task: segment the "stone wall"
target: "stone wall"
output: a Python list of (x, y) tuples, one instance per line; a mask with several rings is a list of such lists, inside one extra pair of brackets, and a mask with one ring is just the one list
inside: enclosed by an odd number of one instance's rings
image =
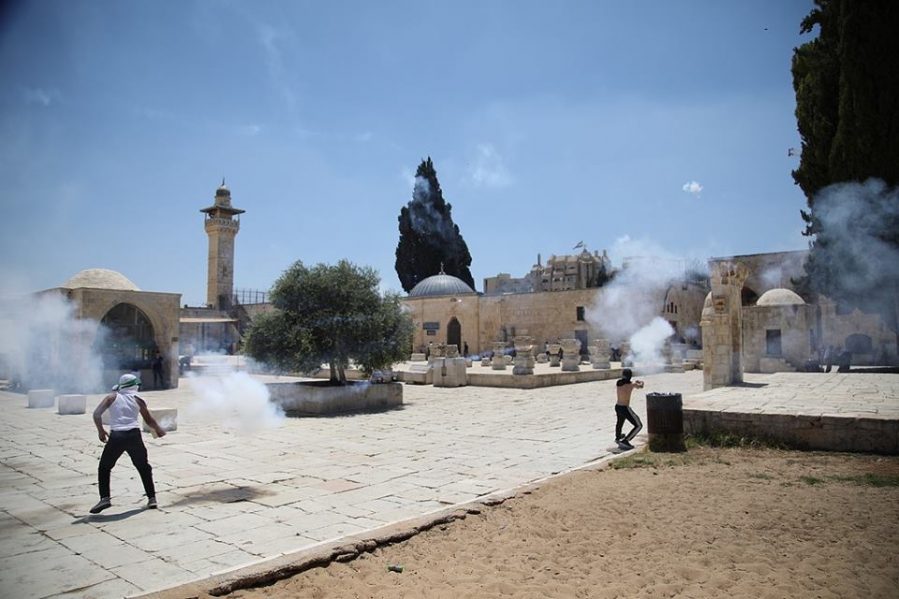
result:
[[(814, 308), (807, 305), (788, 305), (784, 306), (757, 306), (743, 308), (742, 320), (743, 332), (744, 367), (746, 372), (771, 372), (787, 369), (774, 366), (763, 366), (763, 358), (783, 358), (789, 365), (798, 370), (802, 370), (807, 360), (812, 357), (812, 340), (814, 321)], [(769, 354), (767, 350), (767, 330), (779, 330), (781, 334), (781, 354)], [(768, 364), (777, 363), (769, 361)]]

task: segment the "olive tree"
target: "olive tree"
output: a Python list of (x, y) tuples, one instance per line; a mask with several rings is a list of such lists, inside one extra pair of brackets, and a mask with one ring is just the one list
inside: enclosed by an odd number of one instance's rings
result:
[(346, 369), (352, 360), (366, 371), (387, 367), (406, 358), (411, 344), (412, 324), (396, 294), (381, 294), (378, 289), (379, 277), (371, 267), (358, 267), (345, 259), (334, 265), (318, 264), (311, 268), (298, 261), (283, 273), (273, 286), (270, 295), (274, 310), (255, 318), (246, 337), (246, 353), (253, 358), (283, 371), (310, 372), (328, 362), (331, 383), (342, 384), (346, 382)]

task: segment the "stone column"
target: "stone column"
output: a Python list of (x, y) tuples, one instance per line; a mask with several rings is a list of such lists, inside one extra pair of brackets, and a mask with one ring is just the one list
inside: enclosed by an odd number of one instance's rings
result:
[(712, 262), (710, 266), (711, 291), (703, 308), (701, 322), (703, 345), (703, 374), (704, 390), (743, 382), (742, 342), (742, 314), (741, 291), (749, 272), (745, 265), (732, 262)]
[(562, 371), (571, 372), (579, 371), (580, 354), (581, 342), (575, 338), (573, 339), (565, 339), (559, 340), (563, 350), (562, 363)]
[(532, 353), (533, 345), (533, 338), (529, 336), (518, 336), (513, 339), (516, 353), (513, 370), (513, 375), (526, 375), (534, 373), (534, 358)]
[(560, 357), (561, 345), (557, 343), (551, 343), (547, 345), (547, 350), (549, 353), (550, 360), (549, 367), (560, 367)]
[(608, 369), (611, 367), (610, 362), (610, 354), (611, 350), (610, 343), (607, 339), (600, 338), (594, 340), (593, 345), (590, 346), (590, 353), (592, 365), (594, 369)]
[(505, 370), (506, 368), (504, 351), (505, 353), (506, 345), (504, 342), (493, 342), (493, 351), (492, 370)]

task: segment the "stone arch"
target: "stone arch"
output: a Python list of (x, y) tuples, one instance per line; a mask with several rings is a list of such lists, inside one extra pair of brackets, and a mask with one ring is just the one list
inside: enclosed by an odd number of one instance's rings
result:
[(456, 317), (452, 317), (447, 324), (447, 339), (446, 343), (449, 345), (456, 345), (460, 353), (462, 350), (461, 325), (459, 321)]
[(157, 341), (156, 331), (150, 318), (140, 307), (128, 302), (119, 302), (107, 310), (100, 320), (102, 333), (96, 339), (97, 351), (102, 357), (105, 368), (116, 370), (141, 370), (149, 367), (152, 359), (159, 347)]

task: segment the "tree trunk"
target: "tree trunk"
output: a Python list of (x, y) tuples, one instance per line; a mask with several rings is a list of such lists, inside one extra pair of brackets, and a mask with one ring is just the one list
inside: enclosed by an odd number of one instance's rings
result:
[(339, 383), (339, 376), (337, 368), (333, 360), (329, 362), (330, 375), (329, 380), (333, 383)]

